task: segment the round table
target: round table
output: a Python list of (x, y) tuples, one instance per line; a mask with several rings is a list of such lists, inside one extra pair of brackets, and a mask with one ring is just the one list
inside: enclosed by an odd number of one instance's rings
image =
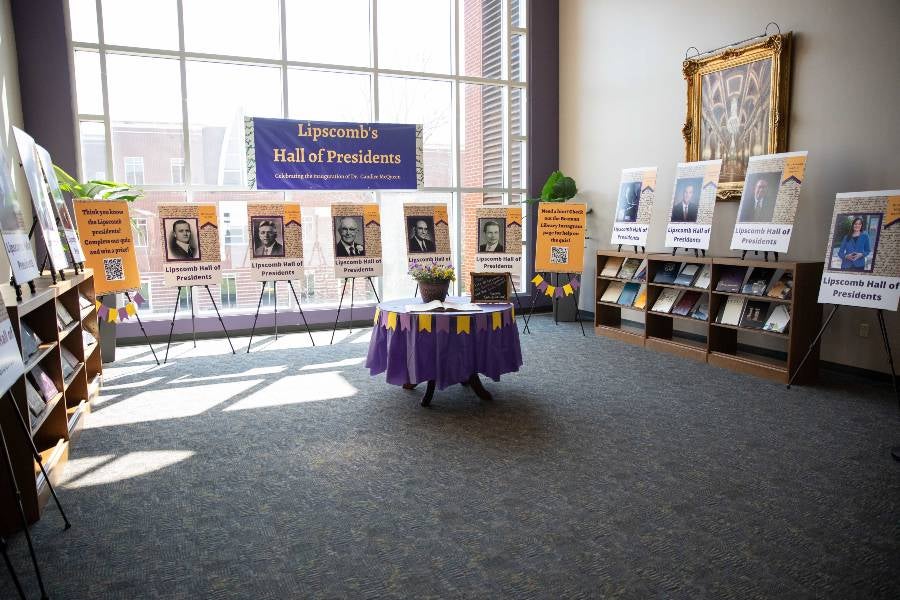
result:
[[(482, 304), (482, 311), (464, 312), (409, 312), (406, 306), (422, 304), (421, 299), (403, 299), (383, 302), (377, 305), (374, 327), (369, 346), (366, 364), (373, 376), (384, 372), (388, 383), (410, 388), (425, 381), (428, 385), (421, 404), (428, 407), (436, 389), (441, 390), (458, 383), (469, 385), (480, 398), (490, 401), (491, 395), (483, 387), (479, 378), (480, 373), (497, 382), (502, 374), (518, 371), (522, 361), (520, 342), (512, 304)], [(468, 297), (447, 297), (448, 302), (468, 303)]]

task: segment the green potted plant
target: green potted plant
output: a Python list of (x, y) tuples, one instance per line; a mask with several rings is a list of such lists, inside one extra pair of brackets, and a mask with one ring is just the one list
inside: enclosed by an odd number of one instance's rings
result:
[(444, 266), (429, 262), (424, 263), (416, 261), (412, 263), (409, 273), (417, 282), (423, 302), (427, 303), (436, 300), (443, 302), (448, 295), (450, 283), (456, 279), (455, 271), (452, 266)]
[(575, 180), (572, 178), (564, 175), (561, 171), (558, 170), (551, 173), (542, 188), (541, 194), (540, 198), (532, 199), (531, 202), (564, 202), (573, 198), (578, 192)]

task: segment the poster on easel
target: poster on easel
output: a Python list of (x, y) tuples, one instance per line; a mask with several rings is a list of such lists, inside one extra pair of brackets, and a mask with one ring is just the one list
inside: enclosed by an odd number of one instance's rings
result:
[(583, 272), (586, 218), (587, 208), (585, 203), (563, 203), (539, 202), (538, 207), (537, 231), (535, 255), (535, 272), (578, 273)]
[(63, 247), (61, 235), (57, 227), (54, 209), (51, 203), (51, 195), (48, 184), (43, 174), (35, 142), (31, 136), (18, 128), (13, 127), (14, 134), (22, 165), (30, 189), (35, 216), (41, 229), (51, 268), (54, 272), (58, 272), (70, 266)]
[(164, 260), (164, 284), (170, 286), (205, 286), (221, 283), (221, 256), (216, 204), (208, 203), (181, 203), (179, 204), (160, 204), (158, 208)]
[(9, 169), (9, 163), (5, 152), (0, 145), (0, 235), (7, 253), (13, 277), (20, 286), (39, 277), (39, 271), (28, 236), (27, 230)]
[(73, 206), (78, 229), (82, 234), (82, 240), (87, 250), (84, 260), (86, 267), (92, 269), (94, 274), (94, 289), (97, 296), (101, 296), (111, 293), (128, 292), (140, 289), (140, 274), (136, 257), (128, 203), (124, 201), (74, 199)]
[(57, 225), (70, 251), (73, 260), (77, 263), (85, 263), (85, 258), (77, 230), (73, 221), (59, 185), (50, 155), (44, 148), (36, 144), (35, 146), (44, 177), (49, 187), (51, 203), (55, 211)]
[(522, 268), (522, 207), (483, 206), (476, 208), (474, 221), (469, 225), (476, 228), (474, 238), (475, 272), (494, 272), (503, 271), (520, 273)]
[(452, 267), (448, 212), (446, 204), (403, 204), (403, 225), (406, 237), (407, 257), (408, 268), (412, 268), (414, 263), (432, 263), (438, 266)]
[(380, 223), (380, 213), (378, 204), (335, 204), (331, 206), (332, 228), (334, 247), (334, 256), (335, 276), (339, 278), (373, 277), (382, 275), (383, 269)]
[(793, 228), (808, 152), (802, 151), (750, 157), (745, 181), (731, 243), (731, 250), (742, 250), (787, 253)]
[(260, 282), (300, 280), (303, 276), (303, 250), (301, 208), (300, 203), (262, 202), (251, 202), (247, 204), (248, 224), (248, 231), (252, 234), (248, 250), (250, 254), (251, 280)]
[(665, 246), (676, 248), (686, 248), (708, 250), (710, 243), (713, 215), (722, 163), (721, 159), (678, 164), (672, 202), (669, 208), (669, 222), (666, 229)]
[(657, 167), (627, 168), (622, 171), (612, 230), (611, 244), (616, 245), (620, 244), (624, 245), (645, 246), (650, 224), (651, 211), (654, 203), (656, 186)]
[(824, 268), (818, 298), (819, 303), (865, 307), (896, 311), (900, 300), (900, 190), (886, 190), (837, 194), (827, 243)]

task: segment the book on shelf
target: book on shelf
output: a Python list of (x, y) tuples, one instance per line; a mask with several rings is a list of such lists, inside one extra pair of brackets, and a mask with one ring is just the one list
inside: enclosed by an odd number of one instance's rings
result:
[(68, 378), (77, 369), (81, 362), (65, 347), (61, 347), (62, 362), (63, 374), (64, 378)]
[(633, 307), (637, 309), (644, 309), (646, 305), (647, 299), (647, 287), (645, 286), (641, 286), (640, 290), (633, 303)]
[(772, 331), (780, 333), (784, 333), (788, 326), (790, 319), (790, 313), (788, 307), (783, 304), (776, 304), (765, 323), (763, 329), (767, 331)]
[(624, 282), (614, 281), (609, 284), (601, 297), (601, 302), (616, 303), (624, 287)]
[(674, 282), (676, 285), (691, 286), (693, 283), (702, 265), (693, 263), (685, 263), (678, 274)]
[(604, 266), (600, 274), (603, 277), (616, 277), (616, 276), (624, 262), (624, 258), (620, 257), (608, 257)]
[(82, 330), (83, 346), (87, 347), (97, 343), (96, 339), (88, 330), (84, 329)]
[(665, 262), (656, 273), (653, 280), (654, 283), (667, 284), (672, 284), (677, 276), (681, 263), (675, 262)]
[(740, 322), (741, 327), (757, 329), (762, 329), (767, 320), (768, 313), (771, 305), (768, 301), (754, 300), (748, 300), (744, 305)]
[(696, 304), (702, 295), (702, 292), (691, 290), (683, 292), (681, 296), (672, 308), (671, 313), (677, 315), (684, 316), (688, 316), (691, 310)]
[(85, 310), (93, 306), (94, 303), (83, 294), (79, 292), (79, 305), (82, 310)]
[(33, 416), (38, 417), (42, 414), (46, 406), (45, 402), (30, 380), (26, 377), (25, 382), (26, 396), (30, 412), (31, 412)]
[(628, 258), (623, 263), (616, 276), (621, 279), (632, 279), (641, 264), (641, 260), (636, 258)]
[(793, 277), (791, 271), (784, 271), (774, 282), (767, 292), (767, 296), (774, 298), (786, 300), (791, 298), (793, 283)]
[(634, 276), (634, 279), (641, 282), (645, 282), (647, 278), (647, 272), (648, 264), (646, 259), (641, 262), (641, 263)]
[(662, 290), (653, 305), (650, 311), (664, 313), (669, 313), (678, 298), (679, 292), (677, 289), (667, 288)]
[(765, 294), (775, 273), (775, 268), (754, 267), (742, 288), (742, 293), (750, 295), (757, 295), (761, 296)]
[(37, 389), (40, 391), (41, 395), (45, 402), (48, 402), (54, 398), (59, 392), (49, 375), (38, 365), (33, 368), (28, 374)]
[(482, 307), (476, 304), (470, 303), (458, 303), (436, 300), (430, 302), (421, 304), (410, 304), (405, 306), (404, 311), (414, 313), (433, 312), (479, 312), (483, 311)]
[(689, 316), (697, 320), (707, 321), (709, 316), (709, 296), (706, 294), (701, 294), (701, 298), (690, 312)]
[(711, 277), (711, 271), (712, 273), (711, 265), (705, 264), (702, 268), (700, 272), (697, 276), (693, 284), (693, 287), (704, 289), (708, 289), (710, 285)]
[(26, 322), (22, 321), (20, 330), (21, 334), (22, 349), (24, 361), (26, 361), (39, 351), (39, 346), (43, 343), (42, 341)]
[(624, 287), (617, 300), (617, 303), (624, 306), (631, 306), (640, 290), (640, 284), (636, 282), (625, 283)]
[(741, 318), (744, 302), (743, 298), (734, 296), (727, 298), (726, 302), (722, 304), (717, 317), (717, 322), (723, 324), (737, 326)]
[(61, 302), (56, 302), (56, 311), (58, 322), (62, 324), (61, 330), (73, 323), (75, 320)]
[(731, 293), (740, 293), (747, 271), (747, 267), (741, 266), (728, 265), (722, 267), (719, 279), (716, 286), (716, 291)]

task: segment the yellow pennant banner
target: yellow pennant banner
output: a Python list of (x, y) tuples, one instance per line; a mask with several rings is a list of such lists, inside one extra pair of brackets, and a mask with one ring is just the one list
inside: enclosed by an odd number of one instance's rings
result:
[(471, 318), (468, 316), (458, 316), (456, 319), (456, 330), (458, 334), (464, 333), (469, 334), (471, 333)]
[(545, 290), (545, 294), (550, 297), (553, 297), (556, 287), (552, 285), (547, 285), (547, 286)]
[(388, 330), (392, 330), (396, 329), (397, 325), (397, 317), (398, 317), (397, 313), (388, 311), (387, 314), (387, 322), (386, 327)]
[(432, 332), (432, 315), (428, 314), (420, 314), (418, 317), (418, 329), (420, 332), (423, 331)]
[(498, 311), (491, 313), (492, 319), (492, 330), (496, 330), (500, 328), (502, 324), (502, 312)]
[(374, 324), (377, 325), (379, 320), (380, 312), (380, 308), (376, 306), (376, 309), (373, 321)]

